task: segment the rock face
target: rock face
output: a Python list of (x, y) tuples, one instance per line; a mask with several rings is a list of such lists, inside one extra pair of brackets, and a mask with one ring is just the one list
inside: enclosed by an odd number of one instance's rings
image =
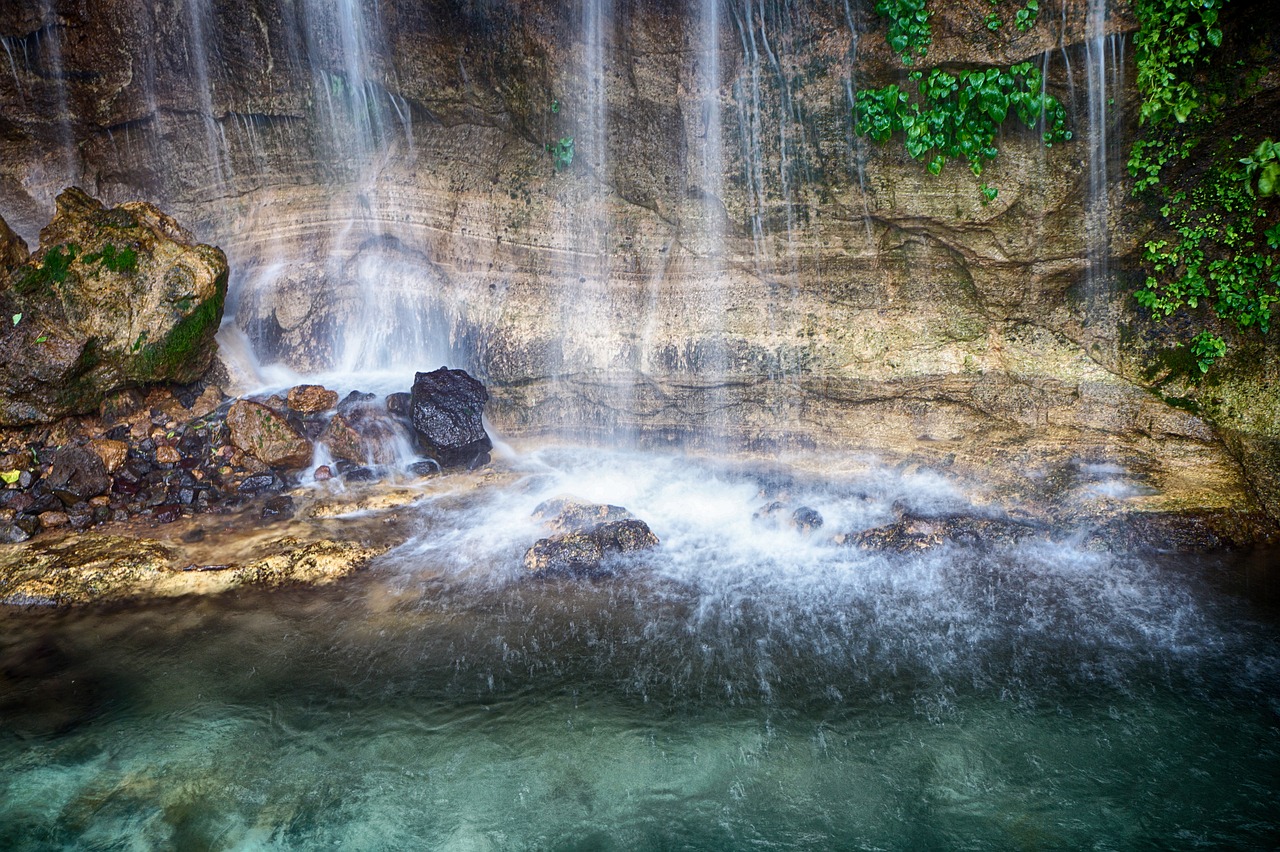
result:
[(0, 426), (39, 423), (96, 409), (109, 394), (123, 387), (165, 381), (192, 382), (208, 368), (214, 351), (213, 337), (220, 323), (227, 286), (227, 261), (219, 249), (199, 244), (172, 219), (147, 203), (128, 203), (109, 209), (74, 187), (59, 195), (54, 219), (41, 233), (41, 246), (26, 263), (9, 271), (0, 294), (0, 311), (7, 320), (0, 325)]
[(451, 370), (443, 367), (435, 371), (416, 374), (411, 393), (412, 423), (422, 449), (443, 466), (473, 466), (486, 462), (492, 444), (483, 426), (482, 415), (489, 394), (481, 383), (462, 370)]
[[(1062, 0), (1029, 31), (988, 31), (973, 3), (931, 3), (933, 39), (926, 62), (954, 70), (1031, 61), (1045, 68), (1047, 90), (1065, 103), (1076, 140), (1046, 149), (1033, 132), (1009, 129), (983, 179), (1000, 190), (989, 204), (960, 162), (933, 177), (895, 145), (875, 146), (853, 137), (848, 92), (902, 80), (904, 71), (871, 4), (762, 4), (757, 15), (723, 14), (713, 40), (691, 4), (616, 4), (596, 68), (573, 6), (544, 0), (381, 2), (366, 23), (368, 86), (387, 97), (343, 101), (337, 12), (298, 15), (285, 0), (215, 0), (188, 6), (204, 26), (177, 25), (166, 7), (137, 0), (83, 4), (61, 1), (0, 8), (0, 34), (28, 58), (0, 78), (0, 215), (31, 241), (64, 185), (82, 179), (107, 199), (154, 197), (232, 255), (238, 278), (237, 322), (264, 355), (306, 369), (333, 366), (355, 333), (384, 328), (397, 348), (422, 339), (451, 341), (451, 358), (485, 377), (493, 422), (515, 436), (575, 428), (606, 440), (622, 430), (662, 443), (685, 439), (761, 449), (783, 446), (868, 451), (982, 471), (1003, 459), (1050, 464), (1097, 450), (1165, 467), (1169, 483), (1205, 476), (1223, 501), (1245, 484), (1238, 459), (1275, 460), (1274, 431), (1259, 405), (1228, 449), (1199, 414), (1151, 395), (1145, 367), (1122, 352), (1138, 316), (1115, 272), (1131, 270), (1142, 245), (1141, 216), (1125, 205), (1124, 136), (1137, 112), (1132, 69), (1108, 68), (1099, 77), (1129, 81), (1104, 95), (1106, 129), (1090, 126), (1089, 76), (1092, 2)], [(1252, 490), (1280, 516), (1280, 479), (1250, 461)], [(1122, 38), (1135, 27), (1127, 3), (1110, 4), (1104, 34)], [(574, 137), (578, 158), (558, 170), (547, 146)], [(381, 108), (378, 139), (361, 138), (359, 117)], [(1262, 79), (1258, 109), (1274, 109), (1277, 78)], [(1226, 4), (1224, 27), (1258, 4)], [(335, 222), (335, 196), (360, 212)], [(1111, 184), (1096, 198), (1090, 181), (1104, 172)], [(1107, 138), (1115, 150), (1091, 151), (1093, 139)], [(608, 114), (602, 134), (589, 117)]]
[(26, 262), (29, 255), (29, 250), (25, 241), (10, 229), (4, 219), (0, 217), (0, 276)]
[(236, 447), (270, 467), (286, 469), (302, 468), (310, 463), (313, 453), (312, 443), (294, 427), (287, 418), (265, 405), (248, 400), (239, 400), (231, 406), (226, 419), (232, 442)]
[(524, 567), (529, 573), (540, 576), (569, 575), (593, 575), (603, 572), (607, 557), (657, 547), (659, 541), (646, 524), (622, 507), (588, 503), (571, 498), (555, 498), (538, 506), (532, 515), (556, 534), (537, 541), (525, 554)]

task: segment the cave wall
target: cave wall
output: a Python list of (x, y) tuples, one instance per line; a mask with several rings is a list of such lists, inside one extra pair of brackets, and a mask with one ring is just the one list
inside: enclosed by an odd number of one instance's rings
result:
[[(874, 146), (852, 136), (849, 94), (906, 77), (869, 2), (719, 2), (711, 25), (705, 7), (672, 0), (614, 2), (598, 36), (599, 65), (588, 66), (592, 38), (575, 4), (511, 0), (361, 3), (360, 51), (334, 4), (311, 0), (19, 0), (0, 11), (0, 215), (32, 244), (58, 190), (73, 181), (106, 201), (153, 199), (227, 252), (234, 270), (230, 310), (266, 356), (309, 370), (386, 361), (385, 338), (479, 372), (495, 390), (490, 415), (507, 434), (530, 435), (571, 426), (600, 436), (625, 431), (658, 440), (895, 451), (930, 461), (1100, 457), (1142, 467), (1157, 458), (1230, 501), (1240, 497), (1240, 471), (1206, 421), (1151, 394), (1120, 340), (1132, 317), (1121, 279), (1132, 270), (1143, 221), (1129, 205), (1123, 165), (1135, 109), (1125, 36), (1135, 26), (1124, 2), (1092, 21), (1084, 0), (1046, 0), (1031, 32), (985, 30), (986, 0), (937, 4), (928, 63), (954, 68), (1031, 60), (1045, 69), (1049, 90), (1066, 104), (1076, 140), (1046, 149), (1035, 131), (1005, 131), (999, 158), (978, 181), (957, 161), (933, 178), (896, 145)], [(546, 147), (569, 135), (578, 142), (573, 164), (557, 171)], [(356, 79), (370, 122), (334, 109)], [(1107, 109), (1089, 108), (1091, 67), (1105, 68)], [(724, 153), (709, 173), (704, 157), (714, 108)], [(712, 24), (720, 34), (716, 78), (710, 80), (704, 38)], [(384, 336), (352, 343), (352, 329), (378, 327)], [(1000, 187), (996, 201), (982, 204), (980, 182)]]

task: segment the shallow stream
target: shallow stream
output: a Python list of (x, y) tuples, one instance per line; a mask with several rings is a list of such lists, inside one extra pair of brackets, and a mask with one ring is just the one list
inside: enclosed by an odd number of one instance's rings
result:
[[(820, 479), (780, 469), (764, 473), (695, 459), (557, 449), (522, 458), (504, 484), (435, 491), (409, 509), (420, 533), (341, 586), (75, 611), (13, 611), (0, 615), (0, 849), (292, 849), (996, 849), (1269, 848), (1280, 834), (1280, 645), (1274, 576), (1267, 554), (1202, 557), (1121, 554), (1068, 538), (989, 546), (950, 545), (909, 554), (867, 552), (830, 542), (831, 534), (883, 525), (899, 511), (978, 511), (954, 484), (933, 474), (883, 471)], [(528, 515), (543, 498), (564, 493), (625, 506), (652, 526), (663, 546), (600, 580), (534, 580), (522, 575), (521, 556), (540, 530)], [(752, 515), (773, 499), (818, 510), (826, 523), (811, 534)]]

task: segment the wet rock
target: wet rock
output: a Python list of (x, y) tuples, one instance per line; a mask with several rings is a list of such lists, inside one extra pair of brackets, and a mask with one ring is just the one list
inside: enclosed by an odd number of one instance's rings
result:
[(419, 477), (426, 477), (433, 476), (441, 472), (440, 465), (433, 461), (425, 460), (410, 464), (407, 468), (408, 472)]
[(314, 472), (314, 479), (318, 482), (327, 481), (332, 478), (333, 474), (331, 469), (328, 465), (319, 465)]
[(351, 468), (347, 470), (343, 473), (343, 480), (349, 483), (364, 483), (376, 481), (378, 477), (375, 471), (367, 467), (360, 466)]
[(69, 505), (109, 491), (112, 483), (100, 456), (92, 449), (86, 446), (70, 446), (59, 450), (54, 454), (52, 467), (46, 479), (49, 486)]
[(268, 499), (264, 504), (261, 514), (262, 520), (284, 520), (294, 517), (295, 507), (293, 498), (287, 495), (278, 495)]
[(482, 412), (489, 395), (483, 385), (464, 371), (442, 368), (431, 372), (417, 373), (411, 394), (413, 426), (421, 449), (445, 467), (458, 466), (474, 467), (486, 463), (492, 444), (482, 425)]
[(388, 395), (385, 400), (387, 412), (401, 416), (408, 417), (412, 416), (412, 395), (408, 393), (401, 392)]
[(156, 447), (155, 456), (157, 464), (166, 465), (175, 465), (181, 462), (182, 458), (181, 454), (176, 447), (165, 445)]
[(930, 517), (906, 513), (895, 523), (862, 531), (853, 535), (836, 537), (837, 543), (849, 544), (861, 549), (905, 553), (931, 549), (949, 543), (980, 549), (1017, 543), (1029, 538), (1045, 535), (1045, 530), (1037, 524), (1006, 519), (953, 515)]
[(238, 487), (239, 492), (245, 494), (255, 494), (282, 490), (285, 484), (278, 476), (270, 472), (247, 476)]
[(231, 406), (226, 418), (232, 444), (238, 449), (273, 468), (294, 469), (304, 467), (310, 462), (314, 451), (311, 444), (284, 416), (265, 405), (247, 400), (239, 400)]
[(174, 522), (182, 517), (182, 505), (171, 503), (157, 505), (153, 510), (152, 517), (158, 523), (165, 524)]
[(605, 561), (609, 556), (651, 548), (659, 545), (659, 540), (644, 522), (636, 518), (626, 508), (605, 504), (593, 504), (570, 497), (558, 497), (541, 503), (532, 515), (557, 534), (538, 540), (526, 553), (524, 559), (525, 570), (537, 575), (567, 574), (574, 575), (591, 575), (605, 571)]
[(43, 511), (38, 516), (40, 523), (42, 529), (51, 530), (62, 528), (68, 526), (70, 522), (70, 518), (65, 512), (59, 511)]
[(4, 522), (0, 524), (0, 543), (9, 544), (13, 544), (20, 543), (29, 539), (31, 535), (15, 522)]
[(822, 515), (816, 510), (806, 506), (800, 506), (791, 515), (791, 520), (792, 524), (795, 528), (805, 532), (809, 532), (820, 528), (824, 522)]
[(327, 540), (304, 542), (290, 536), (268, 543), (266, 551), (243, 565), (194, 566), (197, 570), (185, 570), (190, 564), (179, 560), (180, 553), (157, 541), (96, 534), (89, 532), (53, 541), (33, 541), (0, 550), (0, 603), (26, 605), (35, 603), (69, 605), (117, 600), (197, 594), (216, 594), (245, 585), (274, 586), (303, 583), (320, 585), (333, 582), (361, 568), (385, 549), (351, 542)]
[(90, 441), (89, 446), (100, 458), (107, 473), (114, 474), (124, 463), (128, 454), (128, 446), (124, 441), (104, 438)]
[(0, 426), (51, 422), (67, 414), (95, 412), (108, 396), (124, 387), (167, 381), (186, 383), (196, 380), (210, 364), (227, 287), (227, 263), (221, 250), (196, 243), (175, 221), (147, 203), (127, 203), (109, 210), (74, 186), (57, 197), (55, 219), (41, 232), (42, 246), (22, 265), (8, 274), (8, 287), (0, 290), (0, 315), (23, 317), (19, 323), (0, 324)]
[(290, 409), (305, 414), (322, 412), (332, 409), (337, 405), (339, 397), (338, 392), (327, 389), (320, 385), (304, 384), (293, 387), (288, 391), (287, 404)]
[(800, 506), (792, 509), (790, 504), (780, 501), (773, 501), (756, 511), (753, 515), (753, 519), (775, 527), (788, 527), (803, 532), (810, 532), (819, 528), (823, 525), (824, 519), (818, 511), (807, 506)]
[(588, 503), (573, 497), (562, 496), (549, 499), (540, 504), (533, 510), (532, 517), (536, 520), (540, 520), (552, 532), (568, 532), (589, 531), (604, 523), (634, 519), (634, 515), (625, 508), (613, 505)]
[(0, 275), (21, 265), (26, 262), (29, 256), (29, 248), (23, 239), (11, 230), (7, 223), (0, 216)]
[(344, 401), (345, 409), (335, 413), (318, 439), (326, 445), (334, 457), (359, 465), (370, 464), (392, 464), (399, 455), (397, 445), (400, 440), (400, 430), (397, 425), (379, 405), (363, 400), (348, 406)]

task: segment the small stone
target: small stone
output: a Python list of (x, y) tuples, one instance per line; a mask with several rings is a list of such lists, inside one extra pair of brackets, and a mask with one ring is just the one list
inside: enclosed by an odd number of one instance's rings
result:
[(109, 506), (111, 501), (110, 497), (104, 495), (100, 495), (92, 498), (88, 501), (90, 506), (95, 507)]
[(58, 511), (46, 511), (39, 514), (39, 520), (42, 528), (48, 530), (57, 529), (67, 526), (70, 522), (70, 518), (67, 513)]
[(159, 523), (165, 524), (173, 522), (182, 517), (182, 510), (180, 505), (170, 503), (158, 505), (153, 510), (153, 519)]
[(291, 469), (304, 467), (310, 462), (313, 452), (311, 442), (298, 432), (286, 418), (269, 406), (245, 400), (240, 400), (232, 405), (226, 417), (232, 443), (240, 450), (275, 468)]
[(370, 482), (374, 481), (378, 478), (375, 472), (367, 467), (357, 467), (347, 471), (344, 475), (344, 480), (351, 483)]
[(175, 465), (182, 461), (182, 457), (179, 451), (174, 447), (167, 445), (161, 445), (156, 448), (156, 460), (158, 464), (171, 465)]
[(332, 478), (333, 474), (331, 469), (328, 465), (319, 465), (314, 472), (314, 477), (315, 481), (326, 481)]
[(107, 472), (113, 475), (121, 466), (127, 457), (128, 451), (128, 445), (121, 440), (105, 439), (97, 439), (89, 442), (90, 448), (99, 455)]
[(247, 477), (240, 485), (238, 490), (242, 493), (259, 493), (269, 491), (277, 491), (283, 488), (283, 483), (274, 473), (262, 473)]
[(338, 404), (339, 396), (337, 392), (327, 389), (320, 385), (304, 384), (293, 387), (288, 393), (287, 404), (289, 408), (300, 413), (316, 413), (332, 409)]
[(260, 517), (265, 520), (282, 520), (292, 518), (295, 510), (293, 498), (287, 495), (278, 495), (268, 499), (265, 503)]
[(404, 392), (388, 394), (385, 401), (387, 409), (390, 413), (407, 417), (412, 415), (412, 394)]

